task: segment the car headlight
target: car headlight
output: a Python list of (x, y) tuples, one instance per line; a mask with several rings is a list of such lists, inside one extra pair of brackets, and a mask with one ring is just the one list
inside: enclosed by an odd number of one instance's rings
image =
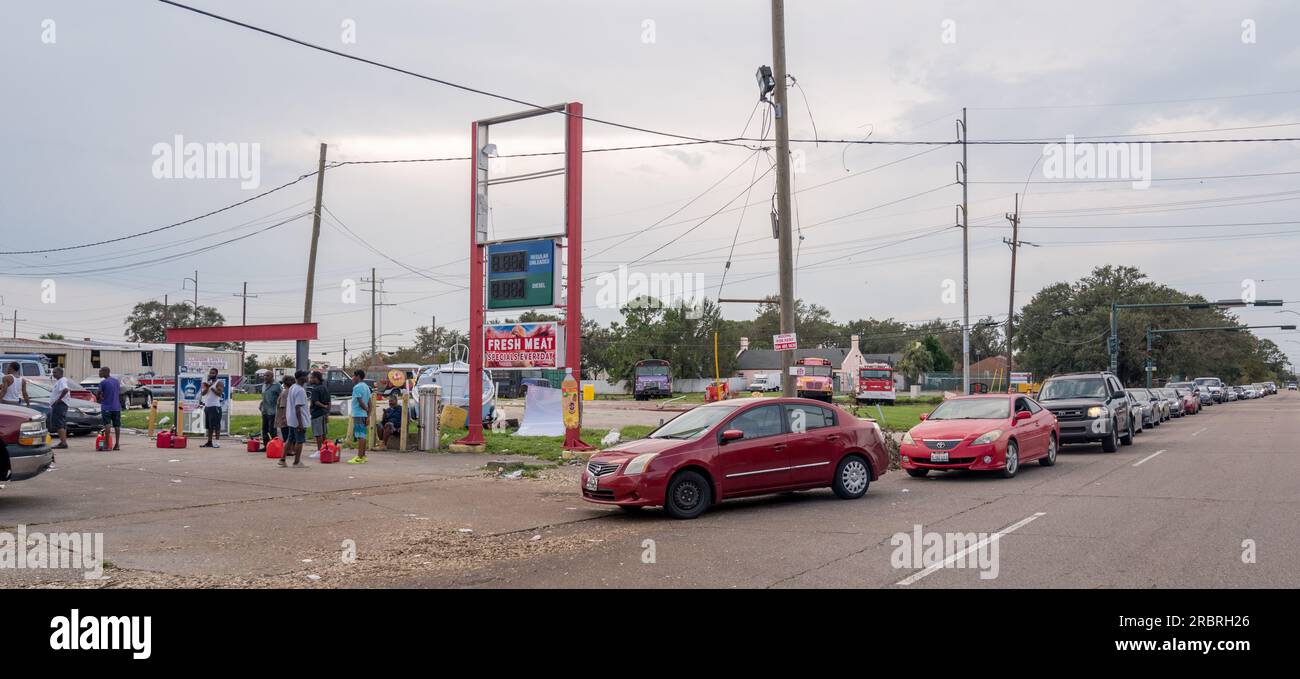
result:
[(910, 432), (905, 432), (902, 438), (902, 444), (912, 445), (916, 443), (914, 441), (912, 437), (911, 437)]
[(48, 432), (47, 431), (44, 418), (39, 417), (20, 424), (19, 431), (19, 445), (35, 445), (41, 443)]
[(623, 472), (624, 475), (633, 475), (642, 473), (647, 465), (659, 454), (657, 453), (645, 453), (635, 457), (628, 463)]
[(982, 445), (991, 443), (998, 439), (1002, 435), (1003, 431), (999, 429), (995, 429), (986, 433), (974, 440), (972, 445)]
[(1108, 416), (1108, 409), (1104, 406), (1093, 406), (1088, 409), (1087, 414), (1088, 418), (1098, 418)]

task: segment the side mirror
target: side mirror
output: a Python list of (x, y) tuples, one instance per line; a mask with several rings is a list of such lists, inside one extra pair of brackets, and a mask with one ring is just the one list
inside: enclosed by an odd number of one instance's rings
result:
[(1127, 394), (1126, 392), (1121, 390), (1122, 391), (1117, 391), (1112, 394), (1113, 398), (1123, 398), (1128, 395)]
[(1014, 420), (1018, 422), (1019, 421), (1030, 419), (1032, 415), (1029, 411), (1020, 411), (1015, 413)]
[(926, 421), (928, 418), (928, 413), (921, 413), (919, 416), (919, 420), (922, 421)]
[(734, 429), (723, 430), (721, 437), (721, 442), (724, 443), (731, 441), (739, 440), (744, 438), (744, 434), (743, 431)]

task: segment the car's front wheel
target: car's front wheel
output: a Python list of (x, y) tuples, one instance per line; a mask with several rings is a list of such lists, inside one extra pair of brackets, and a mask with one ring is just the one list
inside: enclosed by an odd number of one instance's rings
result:
[(862, 497), (868, 490), (871, 475), (865, 459), (858, 455), (849, 455), (842, 459), (836, 469), (832, 487), (836, 495), (842, 499), (856, 499)]
[(999, 473), (1002, 478), (1010, 478), (1014, 477), (1019, 467), (1018, 444), (1014, 441), (1009, 441), (1007, 447), (1004, 457), (1004, 467)]
[(668, 484), (664, 507), (669, 516), (676, 519), (694, 519), (707, 510), (712, 500), (712, 491), (707, 479), (696, 471), (685, 470), (674, 476)]
[(1111, 453), (1116, 452), (1119, 446), (1118, 431), (1118, 421), (1112, 421), (1111, 431), (1106, 438), (1102, 440), (1102, 447), (1104, 452)]

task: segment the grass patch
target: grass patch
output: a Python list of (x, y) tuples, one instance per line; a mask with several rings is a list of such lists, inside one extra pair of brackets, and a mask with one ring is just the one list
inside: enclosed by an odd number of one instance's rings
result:
[(485, 471), (494, 473), (500, 476), (506, 476), (518, 472), (523, 478), (535, 478), (539, 477), (540, 472), (549, 469), (554, 469), (559, 465), (553, 464), (533, 464), (518, 462), (514, 462), (502, 463), (499, 462), (495, 463), (489, 463), (481, 468)]
[(933, 405), (915, 403), (889, 406), (884, 405), (880, 406), (861, 406), (850, 407), (849, 410), (859, 417), (874, 419), (884, 431), (905, 431), (919, 423), (919, 416), (923, 413), (928, 413), (933, 410)]
[(253, 393), (236, 393), (232, 395), (232, 399), (236, 401), (261, 401), (261, 394)]
[[(562, 457), (564, 436), (544, 437), (531, 437), (515, 436), (510, 432), (500, 432), (485, 430), (483, 434), (486, 446), (486, 454), (496, 454), (525, 455), (552, 462), (559, 462)], [(633, 425), (621, 428), (621, 440), (640, 439), (655, 428), (648, 426)], [(582, 440), (598, 448), (602, 448), (601, 440), (610, 430), (584, 428), (581, 433)], [(466, 429), (445, 429), (441, 432), (442, 436), (441, 447), (445, 448), (466, 434)]]

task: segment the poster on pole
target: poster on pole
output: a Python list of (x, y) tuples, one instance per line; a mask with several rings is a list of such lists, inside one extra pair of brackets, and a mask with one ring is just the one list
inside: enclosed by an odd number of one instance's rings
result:
[(773, 346), (774, 350), (779, 351), (792, 350), (797, 349), (797, 344), (796, 333), (785, 333), (781, 334), (777, 334), (773, 336)]
[(534, 368), (559, 368), (559, 330), (557, 322), (540, 322), (536, 323), (520, 323), (484, 326), (484, 368), (491, 369)]

